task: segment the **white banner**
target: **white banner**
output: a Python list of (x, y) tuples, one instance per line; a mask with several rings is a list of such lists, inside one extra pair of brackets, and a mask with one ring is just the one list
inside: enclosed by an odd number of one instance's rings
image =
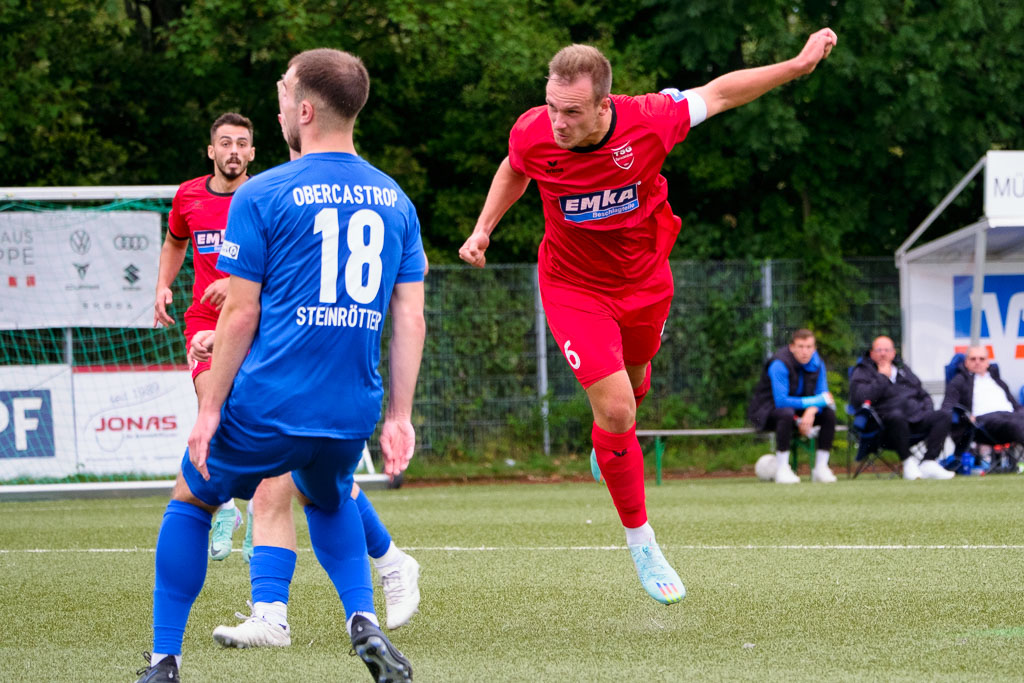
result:
[(984, 203), (984, 213), (986, 217), (1024, 217), (1024, 151), (989, 151), (986, 156)]
[(129, 473), (160, 474), (175, 474), (179, 468), (197, 412), (197, 402), (190, 374), (186, 369), (147, 371), (82, 372), (79, 367), (74, 376), (79, 469), (94, 474)]
[(21, 477), (47, 477), (62, 478), (76, 473), (75, 440), (70, 369), (64, 365), (41, 365), (37, 366), (0, 366), (0, 479), (6, 480)]
[(188, 369), (119, 371), (103, 368), (89, 369), (77, 368), (73, 375), (67, 366), (0, 366), (0, 481), (21, 477), (58, 479), (77, 474), (129, 474), (173, 475), (178, 471), (197, 412), (196, 398)]
[[(910, 337), (904, 341), (906, 355), (912, 359), (912, 369), (922, 380), (944, 382), (944, 368), (956, 352), (965, 350), (970, 341), (971, 295), (973, 288), (973, 263), (947, 264), (917, 264), (909, 265), (909, 280), (910, 284), (908, 318)], [(1016, 397), (1024, 381), (1024, 269), (1020, 263), (988, 262), (984, 280), (980, 342), (999, 366), (1001, 375)]]
[(145, 211), (98, 211), (65, 210), (41, 212), (0, 212), (0, 329), (29, 329), (59, 327), (150, 327), (160, 251), (161, 213)]

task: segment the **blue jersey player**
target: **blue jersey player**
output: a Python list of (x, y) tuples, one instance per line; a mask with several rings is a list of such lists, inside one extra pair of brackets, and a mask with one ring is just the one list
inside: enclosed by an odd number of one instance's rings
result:
[(386, 311), (392, 315), (388, 404), (380, 439), (387, 474), (400, 474), (413, 454), (415, 436), (410, 417), (424, 339), (423, 296), (424, 257), (415, 209), (395, 182), (356, 155), (352, 136), (355, 119), (368, 97), (369, 79), (361, 60), (345, 52), (320, 48), (296, 55), (278, 85), (282, 122), (289, 144), (304, 156), (253, 178), (235, 194), (217, 268), (230, 275), (227, 297), (217, 327), (210, 390), (204, 397), (157, 540), (153, 616), (153, 654), (139, 681), (178, 681), (184, 626), (206, 576), (206, 539), (214, 509), (229, 497), (250, 498), (261, 479), (290, 472), (305, 509), (314, 553), (334, 584), (345, 607), (352, 645), (377, 681), (412, 681), (411, 666), (378, 627), (359, 511), (350, 494), (362, 447), (380, 419), (383, 390), (378, 368), (381, 331)]

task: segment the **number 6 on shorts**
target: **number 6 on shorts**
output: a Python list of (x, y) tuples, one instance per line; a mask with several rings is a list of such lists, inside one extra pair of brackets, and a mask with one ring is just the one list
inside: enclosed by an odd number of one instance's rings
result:
[(581, 363), (581, 359), (577, 353), (569, 348), (571, 343), (568, 339), (563, 346), (564, 354), (569, 364), (574, 370), (579, 370)]

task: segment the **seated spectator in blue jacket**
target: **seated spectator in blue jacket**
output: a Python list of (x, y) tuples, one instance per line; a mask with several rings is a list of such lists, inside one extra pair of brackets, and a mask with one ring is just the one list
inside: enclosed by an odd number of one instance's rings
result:
[(814, 334), (808, 329), (799, 329), (793, 335), (790, 344), (777, 350), (765, 365), (761, 378), (755, 389), (748, 412), (751, 421), (759, 431), (775, 430), (777, 467), (774, 479), (777, 484), (793, 484), (801, 482), (790, 466), (790, 450), (795, 426), (804, 437), (810, 436), (813, 426), (819, 426), (816, 456), (811, 481), (831, 484), (837, 480), (828, 465), (829, 455), (833, 443), (836, 421), (833, 398), (828, 390), (825, 364), (817, 352)]
[[(879, 336), (873, 342), (869, 353), (860, 359), (852, 373), (850, 380), (851, 405), (858, 408), (868, 401), (882, 421), (886, 440), (897, 452), (901, 461), (904, 479), (950, 479), (955, 473), (945, 470), (937, 461), (952, 427), (952, 411), (944, 408), (936, 411), (932, 398), (924, 389), (921, 382), (911, 370), (897, 358), (893, 342), (889, 337)], [(925, 433), (926, 452), (921, 463), (909, 452), (912, 432)]]
[(980, 427), (997, 443), (1017, 442), (1024, 443), (1024, 410), (1012, 394), (1007, 385), (1000, 377), (997, 367), (991, 366), (986, 347), (976, 346), (968, 349), (963, 366), (948, 384), (942, 405), (944, 409), (962, 408), (967, 412), (971, 421)]

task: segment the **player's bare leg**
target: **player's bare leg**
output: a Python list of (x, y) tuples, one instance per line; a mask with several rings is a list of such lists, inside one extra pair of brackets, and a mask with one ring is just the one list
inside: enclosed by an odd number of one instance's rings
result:
[[(236, 506), (234, 499), (230, 499), (218, 508), (213, 520), (213, 524), (209, 544), (209, 554), (211, 559), (221, 561), (226, 559), (231, 555), (233, 534), (242, 523), (242, 517)], [(200, 402), (207, 389), (210, 372), (201, 372), (193, 379), (197, 397)]]
[(626, 532), (626, 539), (642, 584), (652, 598), (665, 604), (677, 602), (685, 596), (685, 589), (677, 574), (667, 562), (661, 552), (647, 518), (645, 503), (643, 455), (637, 438), (635, 421), (637, 400), (633, 391), (643, 385), (648, 371), (647, 365), (621, 370), (597, 381), (586, 389), (593, 410), (594, 422), (592, 434), (595, 457)]
[(252, 528), (254, 552), (250, 565), (252, 589), (252, 615), (236, 614), (243, 622), (236, 626), (218, 626), (213, 633), (213, 638), (224, 646), (242, 648), (271, 646), (282, 647), (290, 645), (290, 631), (287, 621), (287, 607), (290, 582), (293, 575), (297, 553), (296, 535), (292, 513), (292, 500), (298, 493), (290, 474), (263, 480), (253, 496), (253, 515)]

